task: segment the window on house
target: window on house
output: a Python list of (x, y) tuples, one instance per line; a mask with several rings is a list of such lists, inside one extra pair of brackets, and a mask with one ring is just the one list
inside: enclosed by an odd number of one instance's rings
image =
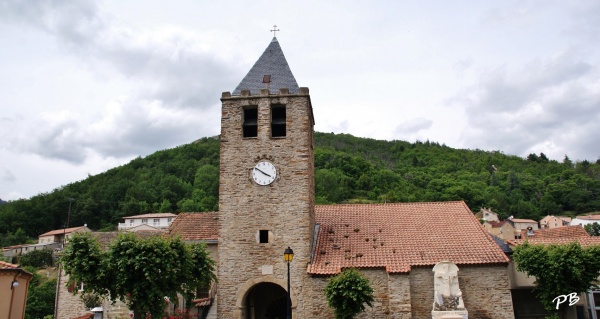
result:
[(272, 137), (286, 137), (286, 110), (285, 105), (276, 104), (278, 105), (272, 105), (271, 110), (271, 133)]
[(596, 319), (600, 318), (600, 291), (596, 290), (593, 290), (587, 293), (588, 300), (587, 305), (588, 303), (588, 308), (589, 318), (592, 319)]
[(160, 219), (154, 219), (153, 221), (153, 225), (155, 226), (159, 226), (160, 224)]
[(148, 219), (142, 219), (142, 224), (147, 224), (148, 223)]
[(171, 224), (172, 220), (172, 218), (168, 218), (167, 220), (168, 224)]
[(210, 286), (208, 285), (203, 285), (199, 287), (198, 287), (196, 291), (196, 298), (198, 299), (209, 298), (210, 294)]
[(269, 231), (267, 230), (259, 230), (259, 243), (268, 243), (269, 241)]
[(129, 221), (130, 226), (132, 226), (134, 222), (133, 218), (132, 220), (131, 218)]
[(243, 137), (246, 138), (257, 137), (258, 119), (258, 111), (257, 106), (249, 106), (244, 108), (243, 119)]

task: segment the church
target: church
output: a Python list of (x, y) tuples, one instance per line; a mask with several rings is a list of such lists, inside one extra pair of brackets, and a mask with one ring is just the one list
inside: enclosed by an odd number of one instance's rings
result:
[(357, 318), (431, 318), (434, 302), (434, 266), (443, 261), (458, 266), (457, 276), (466, 312), (457, 318), (484, 318), (505, 319), (514, 318), (508, 275), (509, 260), (464, 202), (447, 202), (315, 205), (313, 138), (315, 119), (308, 87), (299, 87), (287, 62), (278, 40), (274, 37), (264, 52), (233, 92), (222, 92), (220, 148), (219, 212), (206, 213), (181, 213), (171, 225), (170, 231), (186, 241), (205, 241), (218, 265), (217, 281), (212, 293), (193, 302), (208, 311), (209, 318), (234, 319), (286, 318), (288, 264), (284, 259), (284, 251), (289, 247), (294, 251), (293, 260), (289, 263), (292, 318), (333, 318), (333, 311), (327, 305), (323, 291), (329, 279), (346, 268), (356, 268), (369, 280), (374, 290), (375, 303)]
[[(274, 37), (252, 68), (233, 91), (222, 93), (220, 148), (219, 212), (180, 213), (169, 227), (169, 232), (188, 242), (204, 242), (217, 264), (217, 282), (199, 292), (189, 307), (204, 319), (281, 319), (287, 316), (288, 277), (290, 285), (291, 319), (334, 318), (333, 310), (327, 306), (324, 289), (330, 278), (348, 268), (355, 268), (368, 279), (374, 291), (374, 303), (356, 318), (422, 319), (457, 318), (515, 319), (509, 281), (509, 259), (463, 201), (403, 203), (315, 205), (314, 146), (314, 118), (309, 89), (298, 85), (288, 64), (278, 40)], [(72, 318), (86, 311), (79, 297), (66, 291), (67, 276), (58, 285), (57, 318)], [(129, 311), (118, 303), (104, 305), (104, 318), (124, 317)], [(457, 311), (435, 311), (444, 303), (444, 292), (457, 296)], [(283, 258), (288, 246), (293, 252), (293, 258), (289, 263)], [(101, 240), (105, 236), (109, 233), (96, 233)]]

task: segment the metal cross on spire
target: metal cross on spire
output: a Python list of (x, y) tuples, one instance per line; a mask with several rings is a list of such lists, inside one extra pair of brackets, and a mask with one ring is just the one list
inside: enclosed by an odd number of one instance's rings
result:
[(279, 28), (278, 30), (276, 25), (273, 26), (274, 29), (273, 30), (269, 30), (274, 33), (274, 37), (276, 37), (276, 32), (280, 31)]

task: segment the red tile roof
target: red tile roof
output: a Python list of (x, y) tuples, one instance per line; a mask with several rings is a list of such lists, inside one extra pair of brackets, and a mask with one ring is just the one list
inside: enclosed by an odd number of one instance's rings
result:
[(93, 313), (89, 313), (81, 316), (70, 318), (73, 319), (91, 319), (95, 316), (94, 315)]
[(179, 235), (183, 241), (202, 240), (218, 240), (218, 212), (205, 212), (203, 213), (180, 213), (172, 223), (169, 228), (169, 233)]
[(2, 261), (0, 261), (0, 269), (14, 269), (19, 268), (19, 265), (14, 264)]
[(315, 207), (316, 221), (319, 226), (317, 242), (312, 263), (307, 267), (310, 274), (334, 274), (340, 272), (342, 268), (354, 267), (361, 268), (384, 268), (391, 273), (409, 272), (412, 266), (430, 266), (442, 261), (449, 261), (459, 264), (502, 264), (510, 261), (493, 240), (464, 202), (436, 202), (430, 203), (362, 204), (334, 205), (320, 205)]
[(579, 216), (575, 217), (578, 219), (587, 220), (600, 220), (600, 214), (595, 214), (597, 215), (589, 215)]
[(524, 238), (567, 238), (586, 237), (590, 237), (590, 236), (581, 225), (576, 225), (574, 226), (566, 226), (549, 229), (533, 230), (533, 235), (527, 235), (527, 230), (521, 230), (521, 237)]
[(144, 214), (140, 215), (130, 216), (123, 217), (123, 219), (129, 219), (138, 218), (136, 219), (143, 218), (170, 218), (168, 217), (174, 218), (179, 216), (172, 213), (151, 213), (149, 214)]
[(507, 222), (505, 221), (487, 221), (485, 222), (489, 224), (493, 227), (491, 228), (498, 228), (502, 226)]
[(38, 237), (55, 235), (64, 234), (69, 234), (72, 232), (80, 229), (85, 227), (87, 226), (77, 226), (79, 227), (75, 227), (63, 229), (53, 230), (49, 232), (39, 235)]

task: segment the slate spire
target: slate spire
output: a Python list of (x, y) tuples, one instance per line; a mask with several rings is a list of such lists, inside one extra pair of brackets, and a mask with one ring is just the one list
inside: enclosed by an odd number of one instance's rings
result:
[(282, 50), (275, 36), (269, 45), (254, 65), (233, 92), (232, 95), (241, 95), (241, 90), (250, 90), (252, 95), (259, 94), (259, 90), (269, 88), (272, 94), (279, 93), (279, 88), (288, 88), (290, 94), (298, 94), (299, 87), (286, 60)]

